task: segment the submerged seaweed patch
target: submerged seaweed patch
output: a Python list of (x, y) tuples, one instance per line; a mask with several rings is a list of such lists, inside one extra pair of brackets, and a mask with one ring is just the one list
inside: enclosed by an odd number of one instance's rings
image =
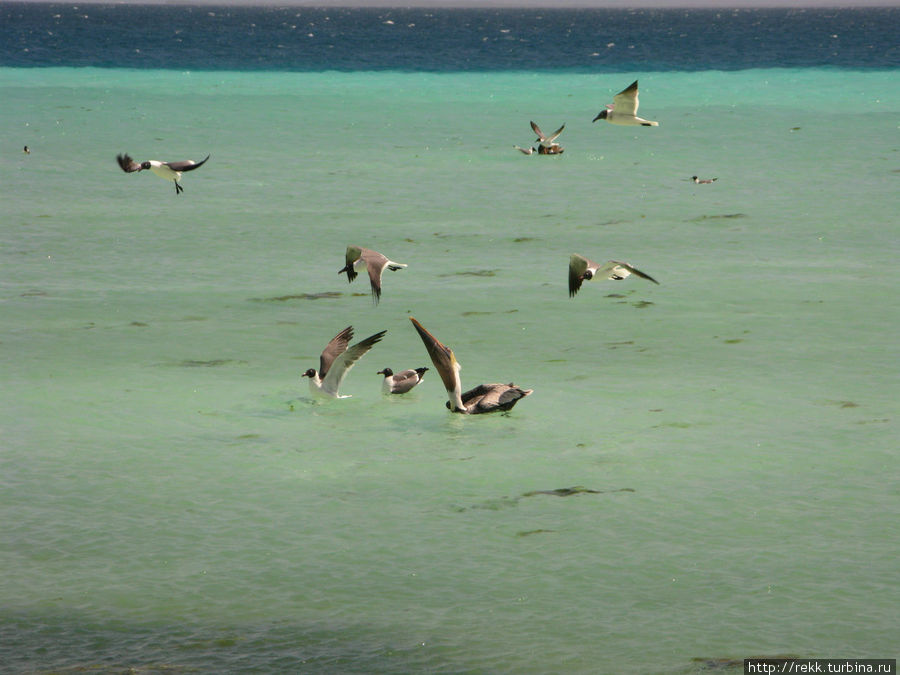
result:
[(860, 404), (853, 401), (845, 400), (826, 400), (820, 404), (825, 405), (830, 405), (837, 406), (841, 408), (853, 408), (860, 407)]
[(256, 302), (284, 302), (294, 300), (315, 300), (341, 297), (344, 293), (332, 291), (326, 291), (317, 293), (307, 293), (295, 294), (265, 298), (252, 298), (249, 300)]
[(708, 220), (735, 219), (745, 218), (747, 215), (743, 213), (733, 213), (731, 214), (724, 214), (702, 215), (688, 220), (685, 222), (702, 222)]
[(634, 488), (624, 488), (605, 490), (598, 490), (587, 488), (583, 486), (574, 486), (572, 487), (543, 490), (536, 490), (523, 493), (516, 497), (504, 496), (498, 499), (489, 499), (469, 507), (457, 506), (450, 507), (455, 511), (459, 513), (471, 510), (500, 510), (517, 506), (520, 499), (542, 495), (565, 497), (581, 494), (603, 494), (627, 492), (635, 492)]
[(466, 271), (450, 273), (439, 275), (440, 277), (463, 276), (491, 277), (496, 276), (497, 270), (475, 270), (473, 271)]
[(231, 359), (194, 360), (190, 359), (180, 361), (168, 364), (176, 367), (195, 368), (205, 368), (218, 367), (228, 365), (243, 365), (248, 363), (247, 361)]
[(516, 533), (516, 537), (524, 537), (531, 536), (536, 534), (553, 533), (557, 530), (545, 529), (534, 529), (536, 530), (520, 531)]
[(626, 340), (628, 341), (610, 342), (604, 344), (609, 349), (616, 349), (622, 346), (632, 346), (636, 343), (632, 340)]
[(623, 488), (611, 490), (597, 490), (586, 488), (582, 486), (573, 486), (573, 487), (553, 489), (554, 490), (540, 490), (523, 493), (521, 497), (529, 497), (539, 495), (547, 495), (565, 497), (580, 494), (601, 494), (619, 492), (636, 492), (631, 488)]

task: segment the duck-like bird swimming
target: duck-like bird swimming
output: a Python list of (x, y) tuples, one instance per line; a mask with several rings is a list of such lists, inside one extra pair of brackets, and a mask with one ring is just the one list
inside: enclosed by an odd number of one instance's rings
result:
[(354, 330), (352, 326), (348, 326), (331, 340), (322, 353), (320, 359), (320, 366), (318, 371), (311, 368), (304, 372), (301, 377), (309, 377), (309, 387), (312, 394), (319, 396), (333, 398), (346, 398), (350, 395), (339, 395), (339, 389), (342, 382), (353, 365), (378, 342), (382, 339), (387, 330), (381, 331), (349, 347), (349, 343), (353, 336)]
[(126, 173), (139, 172), (145, 170), (150, 170), (159, 177), (173, 181), (175, 185), (176, 194), (180, 194), (184, 189), (179, 182), (184, 172), (195, 170), (201, 166), (209, 159), (209, 155), (204, 159), (198, 162), (190, 160), (171, 162), (162, 162), (155, 160), (150, 160), (139, 163), (135, 161), (127, 153), (117, 155), (117, 161), (121, 169)]
[(398, 373), (394, 373), (391, 368), (386, 368), (376, 373), (384, 375), (382, 390), (384, 394), (403, 394), (409, 392), (418, 384), (422, 381), (425, 372), (430, 369), (426, 367), (420, 367), (420, 368), (404, 370)]
[(614, 104), (607, 104), (606, 109), (602, 110), (591, 122), (603, 119), (613, 124), (633, 126), (659, 126), (659, 122), (646, 120), (636, 116), (639, 105), (638, 92), (638, 81), (636, 80), (628, 87), (614, 96)]
[(360, 270), (366, 269), (369, 277), (373, 301), (378, 304), (381, 294), (382, 273), (386, 269), (396, 271), (409, 265), (392, 261), (382, 254), (370, 249), (351, 245), (347, 247), (345, 254), (345, 266), (339, 270), (337, 274), (346, 273), (349, 284), (357, 277)]
[(520, 399), (531, 394), (531, 389), (524, 390), (511, 383), (507, 384), (495, 383), (481, 385), (463, 393), (459, 374), (460, 366), (452, 350), (444, 345), (431, 334), (415, 319), (409, 317), (419, 334), (443, 382), (448, 395), (447, 407), (453, 412), (467, 414), (480, 414), (511, 410)]
[(596, 278), (620, 281), (633, 274), (656, 284), (660, 284), (654, 278), (625, 262), (610, 260), (602, 265), (578, 254), (571, 254), (568, 269), (568, 284), (570, 297), (574, 297), (584, 281), (588, 281)]

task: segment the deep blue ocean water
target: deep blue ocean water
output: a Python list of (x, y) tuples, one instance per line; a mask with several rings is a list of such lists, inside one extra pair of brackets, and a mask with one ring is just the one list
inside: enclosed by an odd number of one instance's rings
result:
[[(0, 20), (0, 673), (386, 673), (703, 675), (740, 672), (741, 657), (763, 655), (852, 658), (897, 656), (900, 388), (896, 374), (900, 273), (900, 83), (897, 59), (898, 10), (668, 12), (335, 10), (1, 4)], [(434, 371), (406, 398), (382, 398), (380, 369), (431, 365), (407, 316), (413, 315), (456, 352), (464, 385), (509, 380), (535, 391), (507, 416), (451, 416)], [(388, 334), (349, 374), (339, 401), (313, 403), (300, 373), (316, 364), (326, 341), (350, 323), (360, 338), (386, 328)], [(373, 247), (410, 266), (388, 276), (377, 308), (362, 278), (350, 285), (337, 274), (350, 243)], [(660, 281), (591, 282), (569, 299), (566, 264), (572, 253), (630, 261)], [(184, 194), (147, 172), (124, 175), (114, 159), (120, 151), (142, 159), (211, 159), (183, 178)], [(628, 129), (590, 120), (635, 78), (641, 86), (641, 113), (661, 125)], [(532, 142), (530, 119), (549, 129), (565, 123), (560, 157), (523, 156), (512, 147)], [(719, 178), (697, 186), (690, 175)]]
[(587, 72), (726, 70), (783, 67), (896, 68), (900, 62), (900, 8), (841, 9), (603, 10), (545, 9), (352, 9), (36, 4), (0, 3), (0, 66), (52, 66), (200, 70), (281, 70), (304, 71), (336, 70), (467, 71), (562, 71)]

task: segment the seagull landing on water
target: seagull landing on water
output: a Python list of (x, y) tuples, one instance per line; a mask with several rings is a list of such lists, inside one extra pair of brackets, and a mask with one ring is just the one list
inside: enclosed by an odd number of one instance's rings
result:
[(696, 184), (710, 184), (717, 181), (717, 177), (710, 179), (700, 179), (695, 175), (691, 177), (692, 182)]
[(117, 161), (122, 170), (127, 173), (150, 170), (159, 177), (173, 181), (178, 195), (183, 189), (179, 182), (184, 172), (195, 170), (201, 166), (209, 159), (209, 155), (199, 162), (191, 160), (172, 162), (162, 162), (155, 160), (150, 160), (139, 163), (135, 161), (127, 154), (117, 156)]
[(603, 119), (613, 124), (633, 126), (659, 126), (658, 122), (646, 120), (636, 116), (639, 105), (638, 94), (638, 81), (636, 80), (628, 87), (614, 96), (614, 104), (608, 104), (591, 122)]
[(403, 394), (408, 392), (421, 382), (428, 367), (423, 367), (414, 369), (408, 369), (395, 374), (390, 368), (386, 368), (376, 373), (384, 375), (382, 389), (384, 394)]
[(574, 298), (583, 282), (596, 278), (620, 281), (633, 274), (656, 284), (660, 283), (649, 275), (633, 267), (629, 263), (611, 260), (601, 265), (578, 254), (571, 254), (569, 263), (568, 274), (569, 295)]
[(303, 373), (301, 377), (309, 377), (309, 389), (314, 395), (333, 398), (346, 398), (350, 395), (340, 395), (339, 390), (341, 383), (355, 363), (377, 343), (382, 339), (387, 331), (382, 331), (371, 336), (348, 348), (349, 343), (353, 336), (354, 330), (352, 326), (348, 326), (330, 341), (320, 356), (320, 367), (318, 371), (312, 368)]
[(523, 149), (518, 146), (514, 146), (525, 154), (531, 154), (536, 151), (539, 154), (551, 155), (556, 154), (561, 154), (565, 151), (559, 144), (555, 142), (566, 126), (564, 124), (549, 136), (545, 136), (539, 127), (535, 122), (531, 121), (530, 124), (532, 129), (537, 136), (536, 142), (539, 145), (535, 148)]
[(531, 389), (524, 390), (511, 383), (507, 384), (496, 383), (480, 385), (469, 391), (462, 392), (459, 374), (460, 366), (452, 350), (445, 346), (432, 335), (414, 318), (409, 317), (420, 336), (443, 382), (448, 395), (447, 407), (453, 412), (468, 414), (480, 414), (511, 410), (519, 400), (533, 393)]
[(357, 276), (359, 271), (365, 268), (368, 272), (373, 300), (376, 305), (379, 301), (381, 294), (381, 281), (383, 272), (386, 268), (395, 271), (407, 267), (407, 264), (398, 263), (390, 260), (384, 255), (373, 250), (356, 246), (348, 246), (345, 255), (346, 266), (339, 270), (337, 274), (347, 273), (348, 283), (353, 281)]

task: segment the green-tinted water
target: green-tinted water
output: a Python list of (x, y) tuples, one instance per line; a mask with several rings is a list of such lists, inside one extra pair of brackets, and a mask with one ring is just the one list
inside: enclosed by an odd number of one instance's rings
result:
[[(685, 673), (703, 667), (691, 658), (790, 653), (814, 657), (890, 657), (896, 645), (898, 476), (897, 471), (897, 124), (900, 96), (891, 74), (798, 70), (641, 75), (641, 115), (661, 121), (659, 129), (624, 129), (589, 121), (631, 77), (570, 75), (230, 74), (47, 69), (2, 71), (0, 258), (0, 516), (2, 520), (0, 658), (13, 673), (94, 666), (252, 672)], [(536, 390), (507, 417), (453, 417), (435, 371), (408, 398), (384, 400), (376, 370), (432, 365), (407, 316), (414, 316), (457, 352), (465, 385), (508, 380)], [(351, 323), (360, 338), (386, 328), (389, 334), (352, 371), (343, 388), (349, 399), (315, 405), (300, 377), (332, 336)], [(661, 281), (592, 282), (569, 300), (565, 268), (571, 252), (628, 260)], [(410, 266), (386, 277), (381, 305), (373, 308), (364, 277), (349, 286), (337, 273), (347, 244), (370, 246)], [(213, 158), (183, 179), (184, 195), (149, 173), (123, 175), (113, 159), (126, 150), (138, 159)], [(524, 157), (511, 147), (531, 142), (529, 119), (548, 129), (565, 122), (562, 157)], [(574, 486), (598, 490), (563, 496), (530, 493)], [(699, 186), (684, 180), (695, 174), (720, 180)]]

